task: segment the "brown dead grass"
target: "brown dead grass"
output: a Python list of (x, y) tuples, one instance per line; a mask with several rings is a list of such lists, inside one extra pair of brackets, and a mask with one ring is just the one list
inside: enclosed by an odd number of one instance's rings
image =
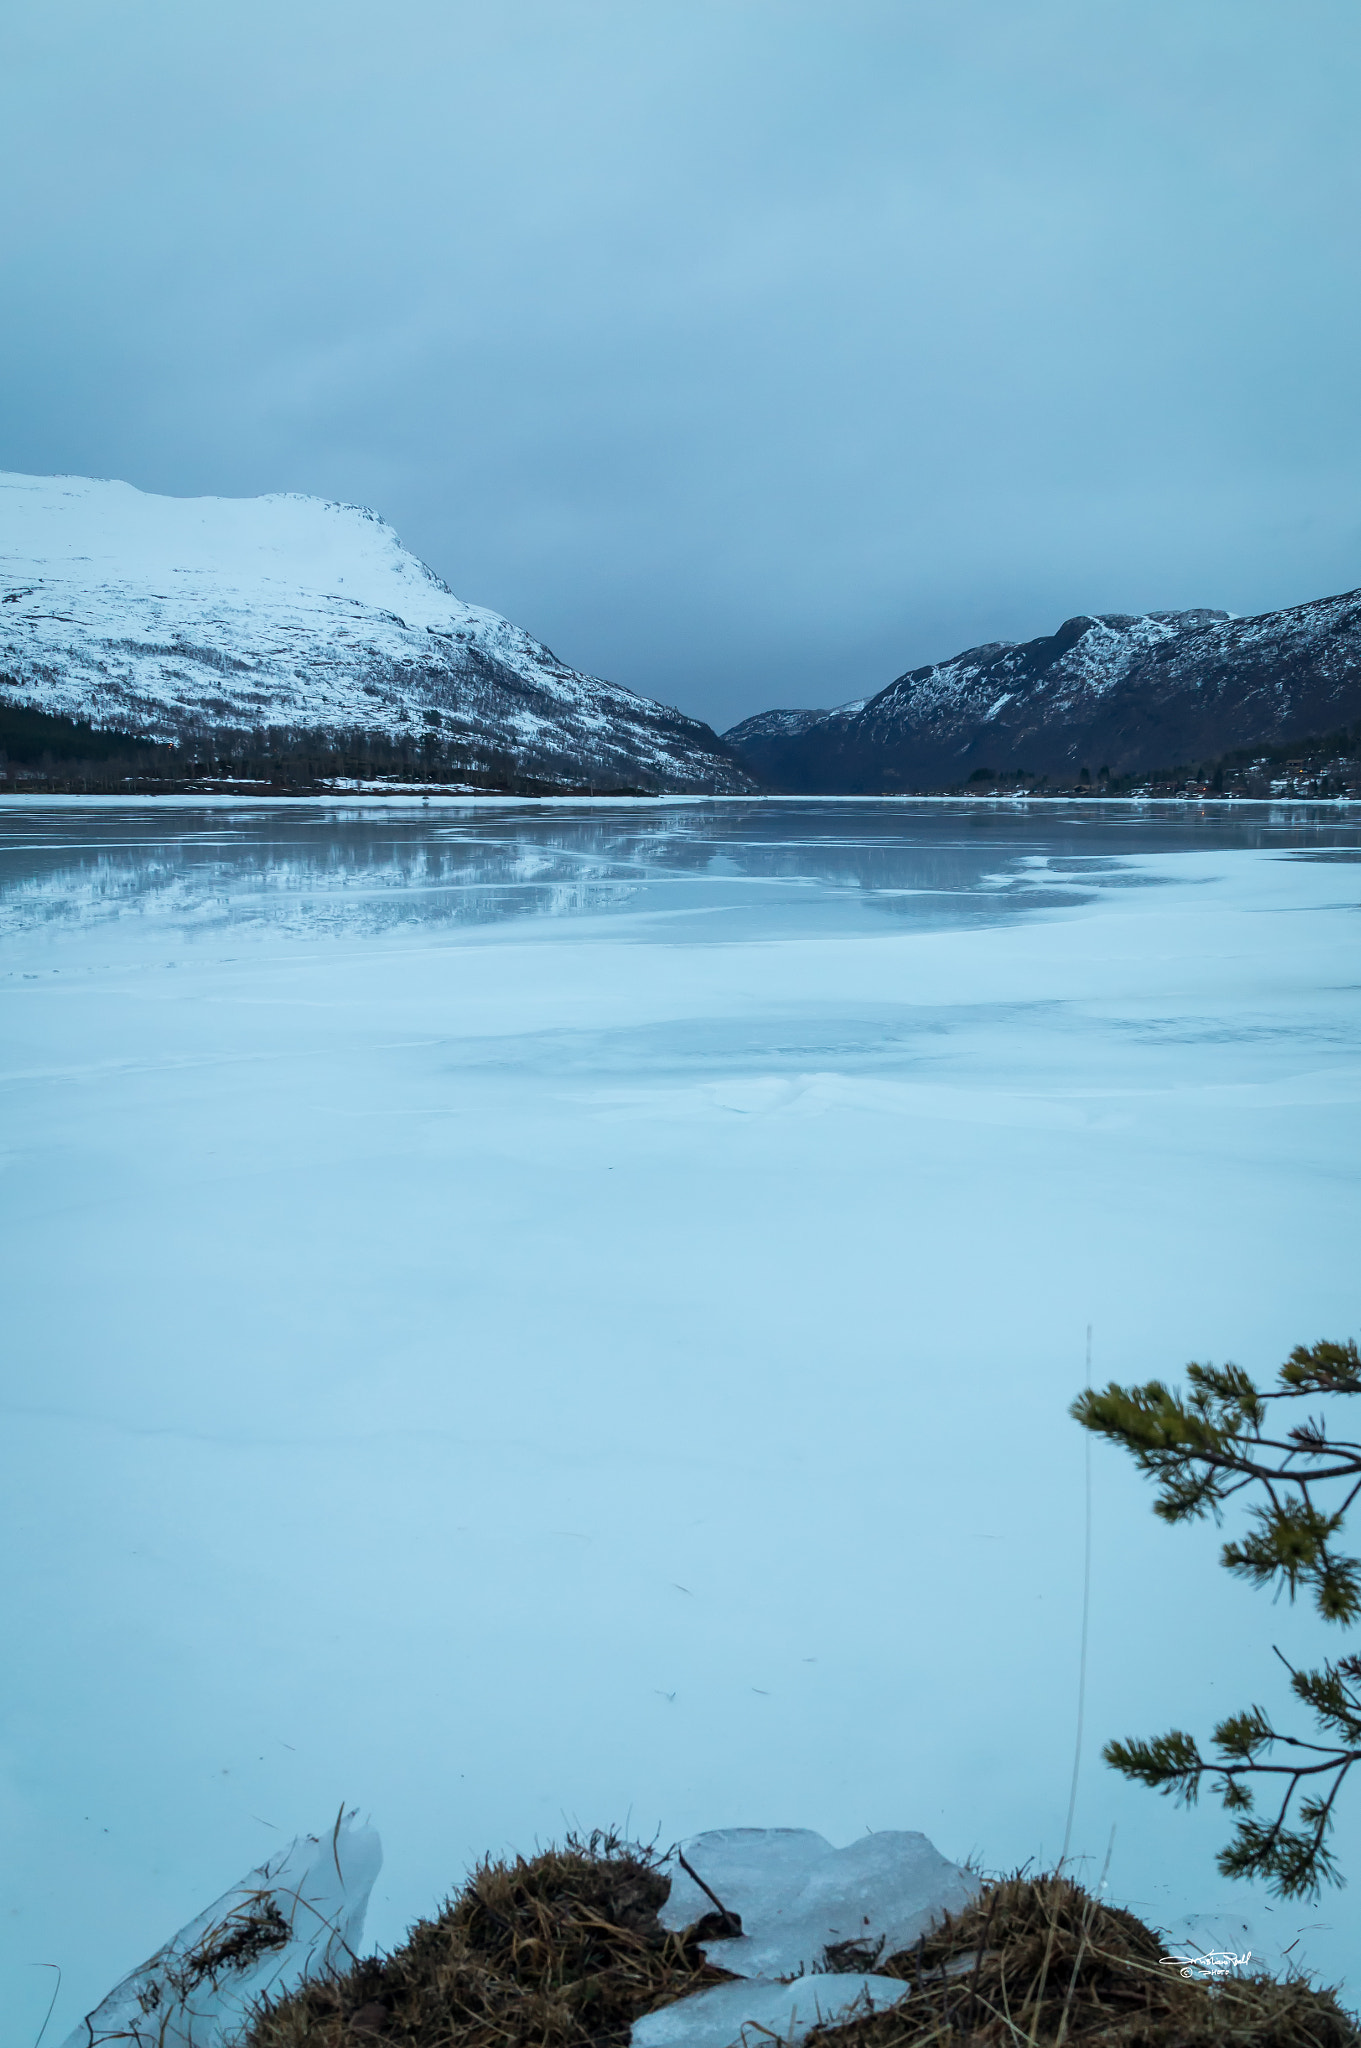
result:
[[(245, 2048), (618, 2048), (623, 2048), (635, 2018), (728, 1976), (701, 1958), (694, 1929), (668, 1934), (656, 1918), (670, 1886), (648, 1851), (597, 1834), (514, 1865), (485, 1863), (437, 1918), (419, 1923), (391, 1956), (360, 1961), (344, 1976), (308, 1986), (260, 2011)], [(1063, 1877), (1016, 1875), (985, 1884), (976, 1900), (909, 1950), (878, 1961), (845, 1943), (823, 1965), (900, 1977), (913, 1988), (897, 2007), (812, 2034), (807, 2048), (1361, 2048), (1361, 2031), (1330, 1994), (1299, 1979), (1237, 1976), (1216, 1984), (1186, 1980), (1163, 1963), (1160, 1939), (1130, 1913), (1108, 1906)], [(748, 2028), (750, 2048), (774, 2048), (769, 2036)]]
[(928, 2048), (970, 2043), (970, 2048), (1361, 2048), (1361, 2032), (1328, 1991), (1315, 1989), (1299, 1976), (1285, 1981), (1245, 1973), (1214, 1982), (1186, 1979), (1163, 1962), (1164, 1946), (1153, 1932), (1128, 1911), (1107, 1905), (1060, 1875), (1026, 1878), (1018, 1874), (986, 1885), (973, 1903), (913, 1946), (874, 1965), (880, 1974), (899, 1977), (913, 1986), (907, 1998), (890, 2010), (811, 2034), (807, 2048)]
[(248, 2038), (247, 2048), (378, 2048), (607, 2048), (626, 2043), (635, 2018), (729, 1975), (706, 1964), (690, 1938), (663, 1930), (656, 1915), (670, 1888), (648, 1851), (599, 1834), (513, 1865), (485, 1862), (439, 1916), (415, 1925), (405, 1943), (388, 1957), (360, 1960), (345, 1976), (309, 1986), (261, 2011)]

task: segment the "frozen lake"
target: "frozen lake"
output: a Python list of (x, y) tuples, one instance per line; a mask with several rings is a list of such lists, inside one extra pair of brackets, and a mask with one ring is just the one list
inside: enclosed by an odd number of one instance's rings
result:
[[(387, 1849), (368, 1931), (391, 1942), (481, 1855), (612, 1822), (664, 1840), (724, 1824), (812, 1826), (839, 1844), (877, 1827), (922, 1828), (944, 1853), (995, 1869), (1060, 1853), (1073, 1765), (1082, 1584), (1085, 1440), (1067, 1412), (1093, 1325), (1096, 1378), (1177, 1378), (1188, 1358), (1234, 1359), (1267, 1378), (1297, 1341), (1356, 1333), (1361, 1079), (1361, 824), (1325, 807), (1214, 811), (842, 802), (273, 806), (0, 805), (6, 1517), (3, 2000), (18, 2044), (37, 2034), (58, 1962), (66, 1973), (49, 2045), (128, 1968), (289, 1835), (329, 1826), (342, 1800), (371, 1813)], [(1087, 1723), (1072, 1844), (1094, 1882), (1111, 1840), (1110, 1893), (1155, 1920), (1233, 1904), (1336, 1980), (1361, 1947), (1361, 1787), (1349, 1787), (1336, 1845), (1353, 1890), (1275, 1912), (1213, 1869), (1229, 1821), (1212, 1798), (1190, 1816), (1105, 1770), (1101, 1742), (1283, 1701), (1270, 1644), (1305, 1659), (1342, 1643), (1220, 1571), (1214, 1527), (1164, 1529), (1127, 1461), (1097, 1445)]]

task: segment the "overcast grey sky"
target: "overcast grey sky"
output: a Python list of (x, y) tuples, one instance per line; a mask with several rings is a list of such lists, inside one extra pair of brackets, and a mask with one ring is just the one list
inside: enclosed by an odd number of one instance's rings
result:
[(0, 21), (0, 137), (6, 199), (0, 249), (0, 467), (116, 476), (170, 494), (307, 491), (374, 505), (461, 596), (507, 613), (572, 661), (724, 725), (768, 705), (838, 702), (973, 642), (1048, 631), (1073, 612), (1209, 604), (1250, 612), (1361, 584), (1361, 9), (1350, 0), (287, 0), (10, 0)]

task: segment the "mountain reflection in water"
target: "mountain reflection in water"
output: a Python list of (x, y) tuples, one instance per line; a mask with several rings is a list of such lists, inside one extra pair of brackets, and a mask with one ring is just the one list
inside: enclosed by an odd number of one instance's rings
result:
[(1034, 910), (1080, 904), (1110, 886), (1153, 886), (1137, 857), (1160, 853), (1260, 848), (1347, 858), (1361, 846), (1361, 822), (1327, 806), (1138, 809), (1104, 805), (950, 806), (883, 801), (730, 802), (557, 806), (290, 806), (218, 808), (150, 804), (89, 807), (22, 802), (0, 807), (0, 930), (142, 918), (188, 933), (250, 927), (321, 936), (630, 913), (641, 937), (666, 935), (683, 918), (690, 939), (810, 934), (902, 919), (927, 928), (1009, 921)]

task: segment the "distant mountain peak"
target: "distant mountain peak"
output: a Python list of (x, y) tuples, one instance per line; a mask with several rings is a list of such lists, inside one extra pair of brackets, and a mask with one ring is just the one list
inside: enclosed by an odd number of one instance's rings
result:
[(1070, 779), (1084, 762), (1124, 776), (1211, 758), (1233, 749), (1325, 732), (1361, 719), (1361, 590), (1247, 618), (1208, 608), (1138, 614), (1074, 615), (1053, 633), (1022, 642), (992, 642), (907, 671), (872, 697), (778, 727), (788, 713), (757, 714), (723, 735), (740, 760), (770, 786), (802, 792), (846, 793), (959, 786), (977, 769)]
[(572, 669), (521, 627), (455, 596), (372, 509), (288, 492), (243, 499), (159, 497), (114, 480), (0, 474), (0, 699), (36, 710), (179, 745), (215, 732), (371, 733), (391, 742), (417, 726), (471, 766), (510, 762), (523, 775), (593, 787), (738, 792), (752, 785), (708, 726), (624, 688)]

